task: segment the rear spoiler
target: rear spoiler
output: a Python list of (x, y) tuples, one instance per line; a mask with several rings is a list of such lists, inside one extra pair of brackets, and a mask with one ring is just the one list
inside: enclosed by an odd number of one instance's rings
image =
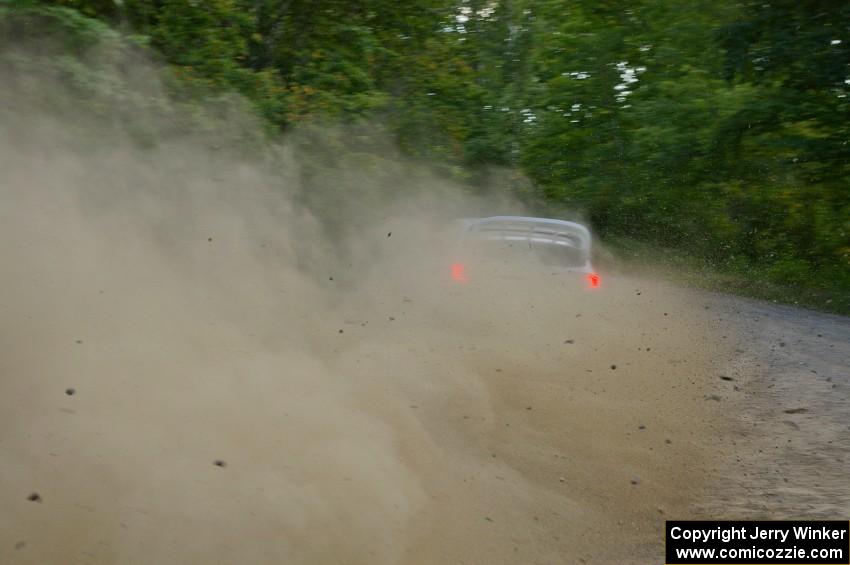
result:
[(516, 216), (496, 216), (485, 218), (469, 218), (462, 220), (467, 234), (476, 233), (488, 238), (510, 240), (516, 240), (564, 245), (590, 251), (591, 239), (589, 230), (584, 226), (575, 222), (562, 220)]

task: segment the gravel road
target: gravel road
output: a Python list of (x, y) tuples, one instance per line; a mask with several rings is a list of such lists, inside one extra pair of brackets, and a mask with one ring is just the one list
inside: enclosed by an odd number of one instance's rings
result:
[(766, 518), (843, 519), (850, 513), (850, 318), (764, 302), (714, 294), (709, 298), (719, 323), (731, 322), (740, 327), (738, 356), (731, 360), (726, 380), (718, 381), (718, 394), (733, 418), (723, 447), (727, 459), (713, 495), (705, 507), (707, 516), (730, 518)]

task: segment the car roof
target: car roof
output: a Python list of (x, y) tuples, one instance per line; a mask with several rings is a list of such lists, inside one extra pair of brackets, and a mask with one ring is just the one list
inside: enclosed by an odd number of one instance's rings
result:
[(494, 216), (483, 218), (468, 218), (463, 220), (464, 225), (467, 233), (473, 232), (479, 234), (487, 239), (508, 240), (520, 240), (546, 244), (564, 245), (589, 250), (591, 239), (589, 230), (579, 223), (563, 220), (545, 218), (518, 216)]

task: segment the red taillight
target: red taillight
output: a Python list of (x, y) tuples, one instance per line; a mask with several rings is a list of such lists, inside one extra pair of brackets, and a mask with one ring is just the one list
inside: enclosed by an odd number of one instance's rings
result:
[(599, 288), (601, 280), (599, 275), (596, 273), (590, 273), (586, 275), (586, 276), (591, 288)]
[(465, 265), (461, 263), (453, 263), (451, 267), (451, 276), (455, 281), (463, 283), (467, 282), (467, 278)]

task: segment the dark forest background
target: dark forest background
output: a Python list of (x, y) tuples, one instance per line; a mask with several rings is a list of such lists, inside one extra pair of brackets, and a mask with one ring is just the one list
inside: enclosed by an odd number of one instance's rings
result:
[[(405, 157), (429, 163), (435, 170), (475, 190), (492, 183), (496, 169), (530, 205), (543, 211), (582, 210), (596, 232), (615, 249), (641, 262), (667, 256), (742, 291), (850, 312), (850, 3), (831, 0), (537, 0), (196, 0), (68, 0), (36, 2), (0, 1), (0, 49), (2, 65), (29, 72), (49, 71), (67, 78), (78, 98), (55, 102), (109, 112), (116, 105), (157, 110), (166, 98), (194, 116), (192, 123), (175, 123), (174, 129), (215, 129), (235, 92), (260, 119), (266, 140), (311, 123), (378, 124)], [(134, 57), (157, 60), (164, 65), (164, 92), (141, 90), (126, 62)], [(368, 147), (372, 129), (358, 138), (359, 150)], [(248, 151), (265, 141), (241, 139)]]

